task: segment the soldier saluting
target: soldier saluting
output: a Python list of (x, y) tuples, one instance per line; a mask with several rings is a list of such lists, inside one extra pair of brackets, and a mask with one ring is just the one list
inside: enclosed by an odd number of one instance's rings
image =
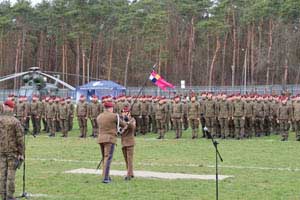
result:
[(14, 200), (15, 184), (15, 177), (16, 171), (20, 162), (19, 161), (24, 160), (24, 137), (23, 128), (20, 121), (13, 116), (14, 102), (10, 100), (6, 100), (2, 106), (3, 112), (0, 116), (0, 198), (4, 200)]
[(115, 113), (113, 113), (113, 109), (114, 105), (112, 102), (105, 102), (104, 105), (104, 112), (99, 115), (97, 119), (97, 123), (99, 128), (98, 139), (98, 143), (100, 146), (100, 148), (103, 160), (103, 174), (102, 172), (103, 179), (102, 183), (110, 183), (111, 181), (109, 174), (110, 172), (110, 167), (112, 160), (115, 147), (117, 140), (117, 124), (119, 123), (120, 127), (125, 127), (126, 125), (125, 121), (120, 120), (119, 115)]

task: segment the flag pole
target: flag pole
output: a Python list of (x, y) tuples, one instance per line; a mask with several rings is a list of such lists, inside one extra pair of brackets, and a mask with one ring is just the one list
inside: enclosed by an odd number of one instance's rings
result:
[[(144, 83), (140, 90), (139, 91), (138, 95), (136, 97), (130, 107), (130, 111), (131, 110), (133, 106), (136, 102), (139, 97), (144, 89), (148, 81), (148, 78), (147, 78)], [(152, 71), (156, 69), (155, 68), (157, 67), (157, 64), (155, 63), (152, 68)]]

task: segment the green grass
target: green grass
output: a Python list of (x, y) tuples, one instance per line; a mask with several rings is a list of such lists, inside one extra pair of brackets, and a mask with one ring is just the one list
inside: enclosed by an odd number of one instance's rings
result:
[[(137, 200), (141, 199), (158, 200), (179, 200), (183, 199), (196, 200), (202, 199), (210, 200), (215, 198), (215, 181), (189, 180), (169, 180), (136, 178), (129, 182), (124, 181), (122, 177), (112, 177), (113, 181), (110, 185), (101, 184), (101, 176), (93, 175), (64, 174), (64, 171), (81, 168), (95, 168), (100, 158), (99, 147), (95, 140), (91, 138), (83, 139), (78, 138), (79, 132), (76, 124), (74, 130), (70, 133), (70, 137), (66, 139), (58, 137), (54, 138), (48, 138), (43, 135), (36, 138), (26, 136), (27, 152), (27, 192), (34, 194), (47, 194), (49, 197), (38, 197), (30, 199), (92, 200), (107, 199), (119, 200), (124, 199)], [(300, 143), (295, 141), (295, 134), (291, 132), (289, 142), (280, 142), (280, 136), (273, 136), (240, 141), (234, 140), (220, 140), (219, 149), (224, 159), (219, 171), (221, 175), (233, 175), (234, 177), (220, 182), (220, 199), (237, 200), (267, 199), (274, 200), (278, 199), (287, 200), (300, 199)], [(167, 140), (155, 140), (156, 134), (136, 137), (135, 162), (135, 170), (144, 170), (162, 172), (172, 172), (196, 174), (215, 174), (215, 153), (210, 140), (201, 139), (191, 140), (191, 131), (184, 131), (183, 140), (173, 140), (175, 135), (172, 131), (167, 134)], [(112, 169), (125, 170), (121, 149), (119, 140), (112, 165)], [(22, 189), (22, 172), (20, 169), (17, 174), (17, 188), (16, 195), (20, 194)], [(288, 167), (292, 170), (284, 170)], [(280, 170), (275, 168), (285, 168)]]

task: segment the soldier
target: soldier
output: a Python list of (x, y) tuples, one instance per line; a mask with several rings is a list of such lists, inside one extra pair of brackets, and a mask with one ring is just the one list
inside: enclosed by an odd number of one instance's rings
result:
[[(56, 110), (56, 116), (58, 116), (60, 103), (60, 98), (58, 97), (56, 97), (54, 103), (56, 107), (55, 106)], [(60, 121), (57, 117), (55, 120), (55, 124), (56, 132), (60, 132), (61, 131), (60, 122)]]
[(24, 102), (26, 109), (26, 111), (27, 115), (24, 123), (25, 123), (24, 131), (26, 135), (28, 131), (29, 131), (30, 119), (30, 102), (29, 104), (27, 96), (24, 96)]
[(38, 98), (37, 96), (33, 96), (32, 99), (32, 101), (30, 105), (30, 111), (31, 119), (33, 127), (33, 133), (32, 133), (34, 136), (40, 134), (39, 129), (40, 131), (40, 119), (41, 115), (40, 108), (40, 103), (38, 102)]
[(271, 119), (270, 121), (271, 113), (271, 108), (270, 97), (267, 95), (265, 95), (264, 98), (264, 113), (265, 111), (264, 120), (264, 126), (263, 124), (264, 130), (264, 134), (267, 136), (269, 136), (271, 131)]
[[(216, 124), (216, 105), (215, 101), (212, 98), (212, 93), (208, 93), (210, 94), (207, 94), (207, 99), (204, 103), (204, 107), (203, 109), (205, 120), (205, 124), (209, 131), (211, 132), (212, 136), (216, 136), (215, 124)], [(206, 137), (208, 137), (207, 135)]]
[(92, 102), (89, 105), (89, 119), (90, 119), (93, 130), (92, 131), (91, 137), (97, 137), (98, 133), (98, 129), (97, 118), (100, 114), (102, 109), (102, 105), (98, 102), (98, 97), (94, 95), (92, 98)]
[(230, 107), (229, 103), (225, 94), (222, 94), (221, 99), (221, 100), (218, 105), (218, 117), (220, 125), (221, 138), (224, 139), (229, 137), (229, 121)]
[(62, 97), (60, 101), (58, 116), (56, 117), (59, 119), (60, 123), (60, 127), (63, 135), (61, 136), (64, 137), (68, 137), (68, 128), (69, 130), (68, 124), (69, 108), (70, 107), (66, 104), (64, 99)]
[(111, 179), (109, 175), (110, 171), (110, 167), (112, 160), (115, 147), (117, 140), (117, 125), (119, 120), (119, 125), (124, 128), (126, 125), (125, 121), (120, 120), (117, 114), (113, 113), (113, 109), (114, 105), (112, 102), (106, 102), (104, 103), (105, 111), (98, 116), (97, 121), (99, 129), (98, 142), (100, 146), (102, 156), (103, 160), (103, 174), (102, 172), (103, 179), (102, 183), (110, 183)]
[(80, 133), (81, 133), (79, 137), (82, 138), (86, 138), (87, 131), (87, 127), (88, 109), (88, 105), (85, 100), (85, 96), (83, 95), (81, 95), (78, 103), (76, 108), (77, 118), (78, 118), (78, 122), (80, 129)]
[(188, 106), (190, 105), (188, 105), (186, 97), (185, 96), (183, 100), (182, 98), (183, 108), (183, 126), (184, 130), (187, 130), (189, 126), (188, 113)]
[(135, 123), (135, 119), (131, 117), (130, 112), (130, 110), (128, 106), (126, 106), (123, 108), (122, 117), (124, 121), (129, 123), (124, 129), (122, 132), (121, 141), (122, 146), (122, 150), (126, 165), (127, 170), (127, 174), (125, 178), (125, 180), (132, 180), (130, 179), (134, 178), (133, 169), (133, 157), (134, 151), (135, 139), (134, 137), (136, 125)]
[(230, 138), (234, 138), (235, 129), (234, 127), (233, 112), (233, 107), (235, 99), (235, 97), (236, 96), (232, 95), (228, 97), (227, 100), (229, 104), (229, 116), (228, 121), (229, 119), (228, 123), (229, 131), (229, 136)]
[(300, 96), (297, 96), (293, 105), (293, 110), (292, 114), (293, 112), (292, 120), (295, 125), (293, 126), (295, 126), (296, 138), (297, 141), (300, 141)]
[(27, 112), (26, 106), (24, 102), (24, 97), (20, 96), (19, 98), (19, 102), (15, 105), (14, 110), (15, 115), (18, 120), (20, 121), (22, 126), (25, 127), (25, 121), (27, 117), (28, 113)]
[(148, 101), (146, 101), (146, 97), (145, 96), (141, 98), (141, 134), (145, 135), (148, 129), (149, 119), (149, 117), (150, 105)]
[(275, 96), (273, 99), (273, 101), (271, 105), (271, 118), (272, 130), (275, 135), (278, 135), (280, 130), (279, 129), (279, 124), (277, 122), (277, 114), (278, 110), (280, 103), (279, 105), (279, 101), (278, 97)]
[(202, 131), (202, 138), (205, 138), (206, 136), (206, 132), (204, 131), (204, 127), (206, 127), (205, 117), (204, 115), (205, 103), (207, 99), (206, 93), (204, 91), (201, 95), (200, 106), (200, 120)]
[(261, 96), (257, 96), (256, 98), (257, 100), (254, 104), (253, 110), (254, 116), (254, 125), (255, 135), (256, 137), (260, 137), (262, 135), (263, 129), (264, 110), (264, 104), (262, 102), (262, 98)]
[(135, 98), (137, 97), (134, 97), (133, 101), (134, 101), (131, 108), (131, 112), (132, 116), (136, 121), (136, 134), (140, 133), (141, 131), (140, 120), (142, 116), (141, 111), (141, 105), (140, 101)]
[(24, 160), (24, 141), (23, 128), (19, 120), (16, 119), (13, 115), (14, 103), (10, 100), (6, 100), (3, 105), (3, 112), (0, 116), (0, 198), (3, 200), (14, 200), (15, 184), (15, 180), (16, 170), (20, 167), (20, 163)]
[(289, 132), (292, 115), (292, 110), (291, 106), (287, 104), (287, 98), (283, 96), (282, 101), (278, 110), (278, 115), (277, 113), (278, 118), (278, 122), (280, 125), (280, 131), (282, 136), (282, 140), (280, 141), (287, 141), (288, 139)]
[(166, 130), (166, 126), (167, 114), (168, 111), (166, 102), (165, 98), (161, 97), (159, 100), (158, 104), (156, 104), (156, 110), (155, 114), (156, 124), (159, 136), (157, 139), (164, 139), (165, 134)]
[(148, 100), (150, 104), (149, 107), (149, 119), (148, 132), (152, 132), (151, 131), (154, 133), (157, 133), (156, 125), (155, 114), (155, 104), (157, 103), (156, 98), (152, 97), (154, 98), (150, 98), (149, 96), (149, 100)]
[(41, 116), (43, 124), (43, 128), (45, 128), (42, 130), (48, 133), (47, 121), (45, 117), (45, 110), (49, 100), (49, 97), (45, 97), (47, 98), (43, 98), (42, 103), (42, 108), (41, 112), (42, 112)]
[(200, 115), (200, 105), (196, 100), (196, 96), (192, 96), (191, 99), (191, 101), (188, 106), (188, 119), (190, 123), (190, 126), (192, 130), (192, 139), (198, 138), (199, 131)]
[(249, 96), (245, 98), (245, 135), (247, 138), (251, 138), (253, 135), (254, 129), (253, 131), (254, 126), (253, 125), (254, 113), (254, 109), (253, 100), (251, 96)]
[(244, 128), (245, 112), (245, 103), (241, 100), (241, 96), (239, 93), (236, 98), (236, 100), (233, 105), (233, 115), (235, 131), (235, 137), (236, 139), (240, 139), (244, 138), (245, 134)]
[(73, 129), (73, 125), (74, 111), (75, 108), (73, 103), (71, 101), (71, 97), (67, 97), (66, 101), (69, 108), (68, 124), (68, 131), (71, 131)]
[(49, 101), (47, 107), (46, 105), (45, 113), (45, 117), (46, 117), (49, 130), (50, 134), (49, 133), (49, 137), (55, 137), (56, 127), (55, 125), (56, 121), (56, 106), (53, 102), (54, 100), (53, 98), (49, 98)]
[(173, 105), (171, 109), (171, 116), (174, 129), (175, 129), (176, 135), (175, 139), (178, 139), (182, 137), (182, 131), (183, 113), (183, 105), (180, 101), (180, 96), (176, 96), (174, 99), (174, 101)]
[(166, 131), (168, 132), (170, 130), (175, 130), (174, 127), (174, 125), (171, 117), (171, 113), (173, 101), (170, 99), (165, 99), (165, 101), (167, 108), (166, 122), (165, 126), (166, 124)]

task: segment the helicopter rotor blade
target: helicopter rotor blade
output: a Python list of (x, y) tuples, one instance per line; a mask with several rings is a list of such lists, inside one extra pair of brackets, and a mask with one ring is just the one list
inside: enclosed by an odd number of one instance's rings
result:
[(75, 90), (77, 89), (75, 88), (74, 87), (55, 77), (44, 73), (39, 71), (35, 72), (38, 73), (49, 78), (54, 80), (70, 89), (74, 91)]
[(21, 73), (16, 73), (11, 75), (5, 76), (0, 78), (0, 82), (1, 82), (12, 79), (25, 75), (31, 72), (23, 72)]

